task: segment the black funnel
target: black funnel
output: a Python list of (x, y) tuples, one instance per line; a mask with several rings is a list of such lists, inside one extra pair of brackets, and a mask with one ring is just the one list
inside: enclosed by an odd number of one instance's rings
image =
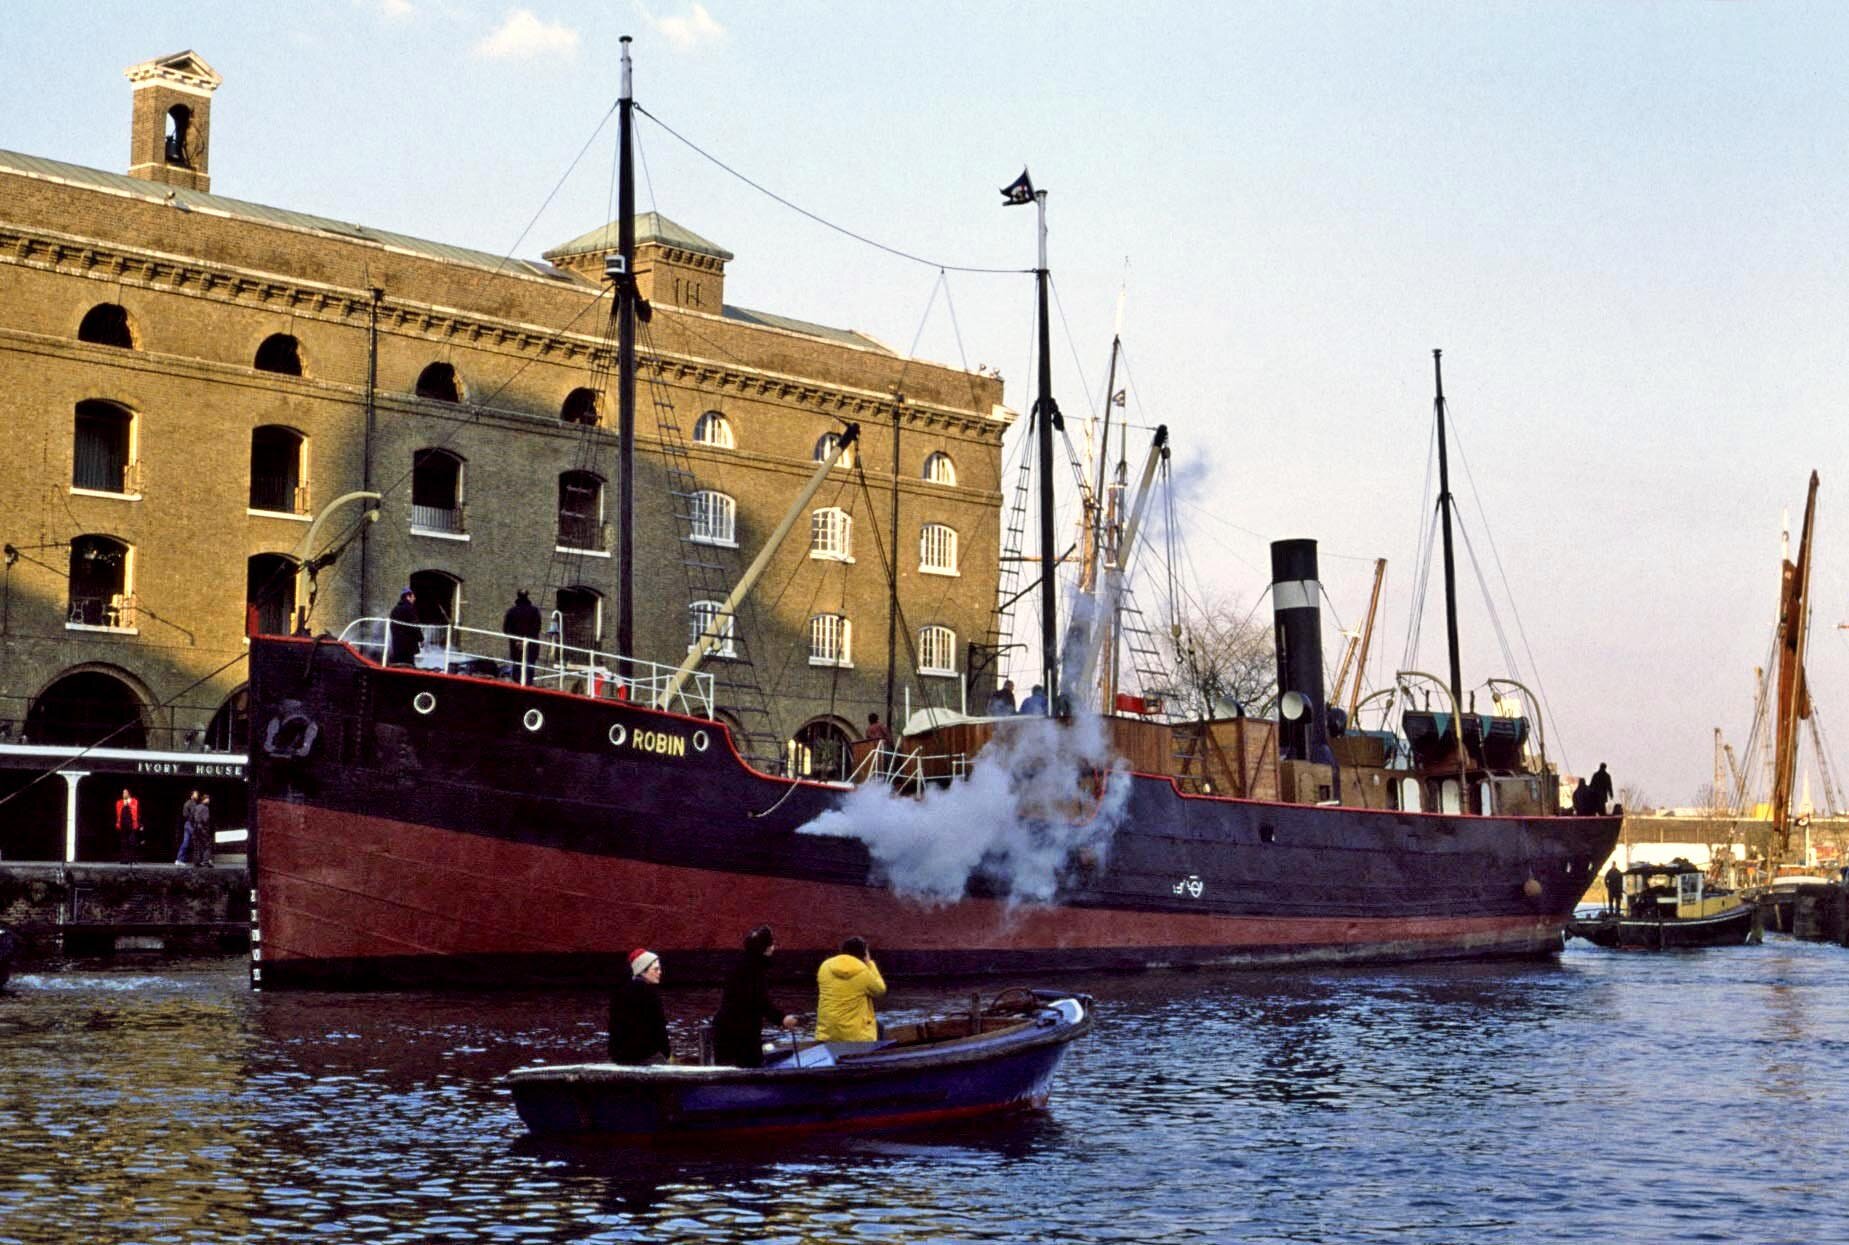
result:
[(1320, 625), (1320, 587), (1316, 541), (1307, 539), (1276, 541), (1271, 546), (1277, 680), (1279, 696), (1279, 757), (1283, 760), (1332, 761), (1327, 739)]

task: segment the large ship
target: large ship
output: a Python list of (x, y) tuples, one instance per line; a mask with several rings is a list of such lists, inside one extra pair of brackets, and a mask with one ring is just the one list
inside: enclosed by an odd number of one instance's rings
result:
[[(1464, 712), (1454, 611), (1447, 591), (1450, 678), (1437, 683), (1447, 710), (1407, 709), (1396, 732), (1356, 730), (1325, 697), (1315, 543), (1283, 540), (1272, 547), (1278, 706), (1275, 720), (1230, 713), (1164, 721), (1147, 702), (1093, 695), (1123, 585), (1115, 570), (1097, 577), (1059, 635), (1051, 453), (1060, 418), (1050, 393), (1044, 206), (1025, 176), (1003, 194), (1041, 211), (1039, 392), (1032, 414), (1040, 461), (1042, 703), (1037, 714), (916, 714), (899, 739), (862, 745), (849, 781), (825, 782), (773, 773), (741, 754), (699, 662), (728, 636), (748, 574), (678, 666), (454, 626), (442, 627), (431, 665), (394, 664), (395, 624), (362, 618), (337, 636), (254, 636), (250, 647), (256, 979), (261, 985), (607, 982), (631, 947), (644, 943), (672, 961), (679, 982), (717, 979), (748, 928), (769, 922), (795, 968), (856, 932), (870, 937), (887, 972), (907, 976), (1552, 956), (1567, 919), (1617, 840), (1618, 816), (1559, 816), (1558, 779), (1525, 716)], [(628, 234), (614, 275), (622, 420), (632, 419), (635, 296)], [(1437, 399), (1447, 590), (1453, 586), (1441, 382)], [(790, 509), (797, 516), (854, 435), (851, 427)], [(1132, 547), (1142, 493), (1114, 538)], [(624, 48), (624, 136), (631, 104)], [(631, 612), (625, 546), (623, 618)]]

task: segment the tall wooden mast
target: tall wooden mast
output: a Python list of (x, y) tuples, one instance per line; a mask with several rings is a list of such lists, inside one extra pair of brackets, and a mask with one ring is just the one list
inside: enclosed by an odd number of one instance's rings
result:
[(1441, 514), (1446, 627), (1449, 667), (1449, 687), (1453, 704), (1454, 727), (1462, 754), (1462, 718), (1463, 709), (1452, 524), (1453, 499), (1449, 485), (1447, 440), (1445, 422), (1445, 400), (1442, 387), (1441, 349), (1434, 349), (1435, 411), (1440, 490), (1439, 503)]
[(1058, 704), (1057, 571), (1059, 556), (1054, 536), (1053, 436), (1064, 424), (1051, 391), (1049, 296), (1050, 274), (1047, 257), (1046, 191), (1033, 191), (1038, 215), (1038, 264), (1036, 270), (1038, 317), (1038, 396), (1034, 407), (1038, 455), (1039, 528), (1042, 562), (1040, 591), (1041, 609), (1042, 677), (1047, 716), (1055, 716)]
[(629, 36), (621, 37), (621, 66), (618, 230), (621, 271), (614, 274), (614, 311), (618, 326), (619, 537), (618, 652), (626, 657), (634, 654), (634, 468), (636, 379), (635, 343), (638, 293), (635, 280), (635, 197), (632, 157), (633, 94)]
[(1810, 717), (1810, 700), (1805, 678), (1804, 661), (1809, 625), (1809, 584), (1812, 555), (1811, 545), (1819, 480), (1817, 472), (1811, 473), (1796, 562), (1783, 562), (1776, 676), (1776, 714), (1774, 769), (1770, 812), (1780, 857), (1786, 856), (1790, 847), (1790, 807), (1795, 778), (1799, 722)]

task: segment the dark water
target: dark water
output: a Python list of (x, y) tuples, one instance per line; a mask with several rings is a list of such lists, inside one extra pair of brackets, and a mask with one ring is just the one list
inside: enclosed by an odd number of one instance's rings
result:
[[(1101, 1022), (1062, 1065), (1051, 1111), (998, 1126), (707, 1153), (537, 1147), (525, 1141), (497, 1075), (531, 1059), (592, 1057), (600, 1048), (601, 1002), (588, 996), (249, 995), (239, 962), (59, 970), (20, 977), (0, 1000), (0, 1241), (1099, 1241), (1840, 1241), (1849, 1217), (1849, 950), (1773, 940), (1762, 947), (1665, 956), (1574, 948), (1556, 965), (1090, 979)], [(889, 1015), (930, 1006), (941, 994), (897, 990)], [(684, 1021), (712, 1004), (702, 993), (673, 999)]]

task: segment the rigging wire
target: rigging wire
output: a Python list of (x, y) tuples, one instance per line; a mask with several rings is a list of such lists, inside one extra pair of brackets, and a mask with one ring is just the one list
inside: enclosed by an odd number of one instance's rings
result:
[(781, 205), (835, 232), (893, 256), (935, 268), (969, 273), (1019, 275), (1036, 271), (1032, 268), (996, 267), (950, 264), (926, 258), (883, 243), (842, 226), (782, 196), (733, 167), (680, 133), (639, 104), (633, 108), (691, 150), (728, 174)]

